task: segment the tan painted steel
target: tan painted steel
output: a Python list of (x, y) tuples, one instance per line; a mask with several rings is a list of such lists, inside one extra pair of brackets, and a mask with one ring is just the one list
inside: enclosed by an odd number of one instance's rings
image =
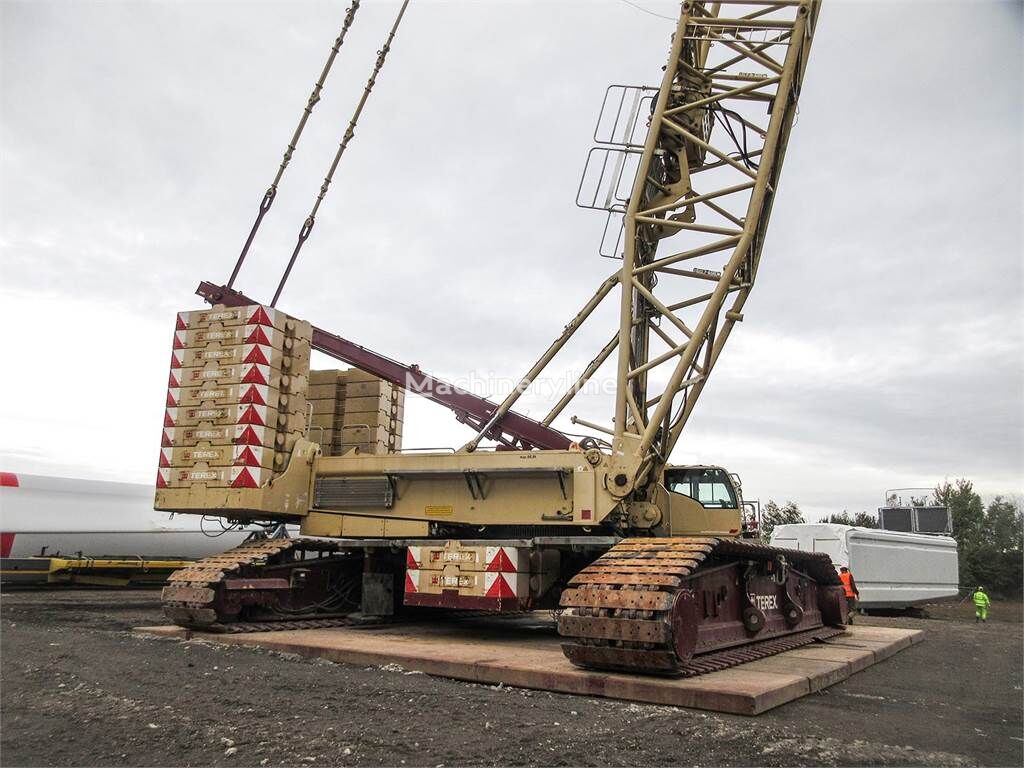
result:
[(402, 448), (405, 390), (357, 369), (312, 371), (310, 375), (309, 402), (311, 406), (310, 437), (321, 445), (324, 455), (340, 455), (356, 449), (361, 453), (394, 453)]
[[(430, 535), (430, 523), (471, 526), (573, 526), (583, 535), (602, 523), (624, 530), (646, 530), (661, 536), (701, 533), (735, 537), (740, 531), (740, 509), (707, 509), (689, 497), (668, 491), (659, 483), (651, 502), (632, 501), (624, 505), (607, 492), (609, 458), (600, 452), (575, 450), (526, 452), (486, 451), (458, 453), (322, 456), (317, 444), (302, 440), (296, 445), (288, 469), (261, 489), (207, 488), (201, 485), (157, 490), (157, 508), (226, 516), (233, 519), (272, 518), (301, 521), (302, 535), (345, 537), (405, 537)], [(331, 478), (388, 480), (395, 490), (390, 506), (314, 507), (314, 482)]]
[(299, 438), (293, 448), (286, 470), (266, 484), (258, 488), (209, 487), (200, 483), (178, 488), (160, 488), (156, 489), (155, 508), (161, 510), (219, 516), (234, 520), (267, 519), (296, 520), (306, 515), (312, 505), (312, 466), (319, 452), (319, 446)]
[(478, 450), (472, 453), (413, 453), (386, 455), (319, 457), (313, 470), (318, 479), (339, 478), (386, 478), (393, 484), (394, 496), (391, 508), (357, 507), (333, 510), (317, 509), (320, 526), (331, 511), (340, 517), (359, 516), (475, 526), (500, 525), (565, 525), (590, 528), (605, 520), (616, 507), (615, 501), (599, 489), (606, 478), (601, 465), (593, 466), (581, 450), (520, 452)]

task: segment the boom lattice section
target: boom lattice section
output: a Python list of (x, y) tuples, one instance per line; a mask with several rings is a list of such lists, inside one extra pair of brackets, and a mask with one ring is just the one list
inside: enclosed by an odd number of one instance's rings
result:
[[(683, 9), (625, 213), (617, 395), (615, 431), (618, 438), (627, 432), (639, 436), (638, 454), (650, 463), (664, 462), (670, 454), (742, 310), (754, 282), (796, 106), (818, 8), (818, 2), (686, 3)], [(663, 240), (671, 253), (655, 256)]]
[[(612, 426), (573, 421), (615, 437), (615, 450), (636, 468), (616, 493), (626, 494), (655, 477), (671, 453), (744, 306), (756, 277), (819, 6), (818, 0), (795, 2), (727, 2), (684, 2), (661, 85), (655, 88), (612, 86), (604, 104), (619, 103), (620, 114), (595, 132), (596, 139), (609, 145), (597, 153), (599, 168), (595, 189), (581, 193), (583, 207), (600, 207), (623, 220), (615, 255), (622, 260), (621, 269), (604, 283), (492, 416), (499, 421), (597, 307), (618, 285), (620, 304), (619, 329), (542, 422), (551, 425), (592, 375), (618, 350), (616, 405)], [(650, 112), (644, 143), (637, 139), (646, 109)], [(628, 197), (622, 192), (631, 171), (635, 175)], [(466, 448), (475, 448), (486, 428)]]

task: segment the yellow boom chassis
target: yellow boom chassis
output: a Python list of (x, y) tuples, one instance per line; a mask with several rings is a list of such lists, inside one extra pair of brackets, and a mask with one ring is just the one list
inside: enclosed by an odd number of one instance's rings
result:
[(714, 510), (683, 494), (668, 491), (663, 483), (655, 483), (648, 501), (625, 500), (616, 493), (616, 479), (622, 472), (622, 460), (596, 449), (556, 451), (474, 451), (365, 455), (354, 452), (339, 457), (325, 457), (316, 443), (301, 439), (294, 447), (286, 470), (261, 488), (193, 487), (157, 489), (156, 508), (182, 513), (211, 514), (239, 520), (254, 519), (298, 523), (303, 535), (326, 537), (430, 537), (440, 528), (457, 527), (478, 531), (493, 526), (539, 527), (566, 526), (585, 536), (599, 529), (658, 536), (738, 536), (741, 528), (741, 503), (737, 494), (735, 507)]

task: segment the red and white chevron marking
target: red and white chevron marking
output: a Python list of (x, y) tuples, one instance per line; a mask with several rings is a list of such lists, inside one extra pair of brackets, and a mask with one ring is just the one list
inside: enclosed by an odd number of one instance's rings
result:
[(516, 598), (518, 595), (519, 574), (505, 572), (489, 571), (484, 574), (485, 579), (484, 583), (485, 593), (485, 597), (502, 599), (507, 598)]
[(204, 402), (211, 402), (228, 404), (235, 403), (262, 405), (271, 405), (277, 403), (279, 397), (277, 390), (266, 385), (250, 384), (229, 384), (221, 386), (181, 387), (169, 387), (166, 400), (166, 404), (169, 408), (184, 405), (197, 405)]
[(486, 571), (491, 572), (514, 573), (519, 572), (519, 550), (515, 547), (486, 547), (485, 551)]
[(270, 469), (251, 467), (229, 467), (225, 468), (190, 469), (186, 468), (158, 468), (156, 488), (186, 487), (197, 484), (204, 484), (211, 487), (257, 488), (268, 482), (272, 474)]
[(203, 422), (228, 422), (232, 424), (259, 426), (273, 426), (277, 417), (277, 410), (264, 405), (257, 405), (241, 403), (222, 405), (207, 405), (195, 407), (169, 407), (165, 409), (164, 427), (193, 426)]
[(190, 446), (202, 441), (218, 444), (229, 444), (257, 446), (273, 446), (275, 438), (275, 432), (272, 428), (243, 424), (234, 425), (191, 427), (164, 427), (161, 443), (161, 447), (181, 447)]
[(236, 345), (191, 347), (172, 350), (170, 369), (174, 370), (195, 366), (204, 365), (210, 362), (233, 364), (238, 363), (271, 366), (280, 361), (282, 350), (263, 344), (234, 344)]
[(229, 464), (236, 466), (269, 467), (274, 455), (273, 449), (261, 446), (241, 445), (217, 445), (204, 447), (186, 447), (182, 448), (160, 447), (159, 468), (176, 468), (186, 464), (191, 465), (203, 463), (222, 466)]
[(247, 325), (224, 328), (210, 329), (175, 330), (172, 346), (173, 350), (202, 347), (214, 342), (223, 345), (257, 344), (281, 349), (285, 338), (283, 332), (271, 327), (260, 325)]
[(407, 593), (415, 593), (419, 591), (420, 575), (420, 571), (422, 560), (422, 547), (418, 546), (409, 546), (407, 549), (405, 586), (404, 591)]
[[(210, 382), (218, 384), (228, 384), (232, 383), (253, 384), (274, 386), (274, 382), (277, 376), (271, 367), (266, 365), (242, 364), (199, 367), (191, 367), (180, 369), (172, 369), (169, 376), (168, 384), (169, 388), (178, 388)], [(282, 384), (286, 384), (287, 375), (281, 375)]]
[(217, 324), (223, 326), (246, 325), (258, 325), (279, 328), (283, 328), (287, 317), (282, 313), (272, 308), (259, 305), (250, 305), (241, 307), (209, 309), (181, 312), (177, 314), (176, 325), (177, 331), (208, 327)]

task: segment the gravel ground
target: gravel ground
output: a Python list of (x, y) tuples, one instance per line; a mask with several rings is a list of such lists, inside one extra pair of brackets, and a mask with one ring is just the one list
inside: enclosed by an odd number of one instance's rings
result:
[(1022, 728), (1022, 633), (1020, 605), (995, 605), (990, 623), (976, 626), (967, 604), (938, 610), (941, 619), (862, 617), (863, 624), (925, 628), (926, 641), (825, 691), (754, 718), (464, 683), (412, 673), (395, 666), (366, 668), (309, 660), (255, 649), (134, 636), (132, 626), (162, 623), (156, 592), (46, 591), (3, 594), (0, 630), (0, 763), (4, 766), (193, 766), (684, 765), (959, 765), (1020, 766), (1024, 761)]

